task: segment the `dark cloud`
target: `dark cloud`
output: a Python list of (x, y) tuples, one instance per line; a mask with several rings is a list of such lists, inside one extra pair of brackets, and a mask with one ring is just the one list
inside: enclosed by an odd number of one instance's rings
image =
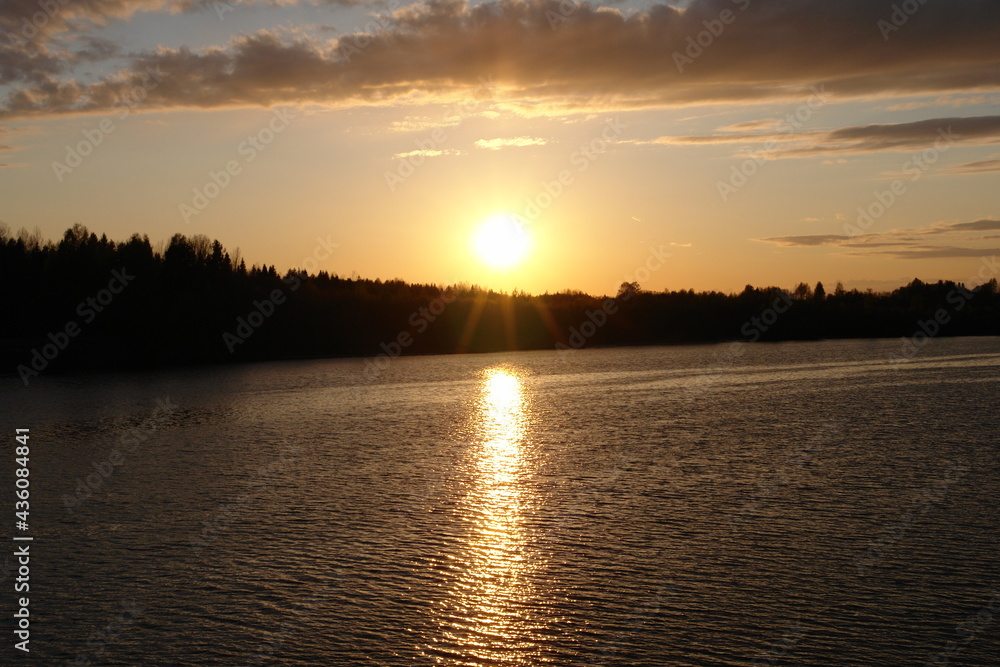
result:
[[(127, 20), (137, 13), (148, 12), (171, 13), (213, 11), (221, 18), (242, 6), (249, 5), (276, 6), (295, 3), (281, 0), (48, 0), (44, 5), (37, 0), (3, 0), (0, 4), (0, 85), (14, 82), (37, 83), (68, 71), (68, 64), (83, 61), (100, 61), (119, 54), (119, 47), (104, 40), (86, 35), (86, 31), (120, 20)], [(86, 47), (68, 56), (61, 52), (60, 40), (67, 37), (83, 41)], [(368, 0), (307, 0), (312, 4), (347, 5), (360, 4)]]
[(815, 145), (788, 149), (782, 153), (787, 156), (800, 156), (839, 153), (862, 153), (866, 152), (910, 150), (938, 143), (943, 146), (952, 143), (995, 143), (1000, 141), (1000, 116), (937, 118), (905, 123), (889, 124), (878, 124), (842, 128), (828, 133)]
[(936, 233), (962, 232), (971, 231), (993, 231), (1000, 230), (1000, 220), (982, 219), (977, 221), (962, 223), (952, 223), (941, 228)]
[(99, 62), (119, 55), (120, 49), (118, 45), (109, 40), (90, 36), (82, 38), (83, 47), (75, 51), (73, 55), (73, 59), (78, 62)]
[[(875, 124), (847, 127), (827, 132), (809, 131), (805, 132), (734, 134), (723, 127), (719, 134), (694, 136), (665, 136), (646, 143), (669, 144), (703, 144), (734, 143), (749, 144), (771, 142), (778, 144), (793, 144), (772, 151), (771, 157), (805, 157), (830, 154), (912, 150), (926, 148), (936, 143), (941, 147), (951, 144), (972, 144), (976, 145), (1000, 143), (1000, 116), (938, 118), (897, 124)], [(992, 162), (1000, 166), (1000, 160), (971, 164), (989, 167)]]
[(852, 250), (851, 254), (857, 256), (877, 255), (897, 259), (929, 259), (991, 256), (1000, 250), (968, 247), (927, 245), (928, 236), (946, 234), (967, 235), (957, 241), (968, 243), (989, 239), (995, 237), (972, 237), (968, 233), (1000, 230), (1000, 220), (982, 219), (968, 222), (940, 224), (927, 227), (903, 229), (886, 232), (857, 235), (798, 235), (764, 238), (756, 240), (784, 247), (810, 247), (829, 246)]
[(40, 84), (59, 74), (63, 73), (66, 69), (66, 64), (57, 54), (36, 52), (26, 49), (15, 49), (0, 43), (0, 85), (4, 85), (17, 82), (23, 82), (31, 84)]
[[(66, 74), (72, 62), (103, 59), (117, 53), (117, 47), (105, 41), (85, 35), (86, 30), (109, 23), (114, 20), (127, 18), (139, 11), (157, 11), (169, 8), (170, 0), (51, 0), (43, 4), (36, 0), (4, 0), (0, 5), (0, 85), (18, 83), (40, 86), (50, 84), (53, 77)], [(66, 53), (58, 43), (60, 38), (70, 34), (78, 41), (82, 41), (85, 47), (74, 56)]]
[[(1000, 3), (965, 0), (926, 4), (886, 41), (876, 23), (889, 17), (891, 8), (865, 0), (755, 0), (746, 3), (727, 0), (693, 0), (685, 10), (660, 4), (634, 14), (556, 0), (489, 0), (471, 7), (458, 0), (441, 0), (400, 9), (374, 34), (346, 36), (337, 44), (282, 40), (269, 33), (238, 37), (226, 48), (204, 50), (166, 49), (138, 56), (127, 70), (85, 87), (69, 81), (38, 83), (38, 75), (23, 74), (20, 80), (32, 83), (6, 101), (6, 115), (54, 114), (103, 109), (148, 66), (159, 66), (170, 75), (144, 103), (151, 107), (215, 107), (315, 102), (334, 105), (382, 103), (405, 99), (455, 99), (478, 86), (480, 78), (493, 76), (501, 101), (529, 105), (537, 113), (609, 107), (630, 108), (712, 102), (807, 98), (814, 82), (838, 97), (1000, 89)], [(206, 7), (205, 2), (83, 0), (91, 21), (125, 16), (137, 6), (156, 11), (183, 11)], [(861, 145), (905, 145), (907, 139), (856, 135), (836, 139)], [(716, 37), (707, 32), (706, 23), (718, 31), (720, 15), (733, 19)], [(697, 47), (698, 35), (709, 46)]]
[(37, 0), (4, 0), (0, 5), (0, 28), (4, 37), (3, 44), (23, 46), (26, 41), (29, 48), (40, 48), (54, 35), (69, 31), (80, 31), (95, 26), (105, 25), (115, 20), (126, 19), (139, 12), (150, 11), (180, 11), (191, 3), (172, 0), (51, 0), (42, 4)]

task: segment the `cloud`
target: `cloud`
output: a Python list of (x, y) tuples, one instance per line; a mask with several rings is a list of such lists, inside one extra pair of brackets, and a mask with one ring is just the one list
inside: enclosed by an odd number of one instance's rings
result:
[(758, 239), (759, 241), (773, 243), (780, 246), (791, 247), (811, 247), (827, 245), (838, 245), (849, 240), (851, 237), (844, 235), (795, 235), (791, 236), (777, 237)]
[(789, 149), (783, 152), (785, 156), (806, 156), (837, 153), (857, 153), (910, 150), (927, 146), (943, 140), (956, 143), (971, 144), (987, 144), (1000, 142), (1000, 116), (937, 118), (905, 123), (887, 124), (875, 124), (841, 128), (828, 133), (817, 143), (811, 146)]
[(718, 128), (718, 132), (738, 132), (742, 133), (768, 129), (773, 129), (779, 125), (782, 119), (774, 118), (768, 119), (760, 119), (745, 121), (730, 125)]
[(912, 260), (960, 258), (985, 258), (1000, 254), (1000, 248), (977, 249), (960, 247), (924, 247), (920, 248), (876, 253), (886, 255), (893, 259)]
[[(673, 145), (690, 144), (755, 144), (772, 142), (775, 146), (768, 149), (770, 158), (805, 157), (843, 153), (854, 154), (887, 151), (904, 151), (924, 148), (942, 141), (958, 144), (982, 145), (1000, 143), (1000, 116), (937, 118), (904, 123), (851, 126), (825, 132), (819, 131), (735, 134), (727, 131), (712, 135), (666, 136), (646, 141), (636, 141), (631, 143)], [(823, 162), (836, 165), (845, 162), (840, 158)]]
[(860, 235), (838, 234), (796, 235), (755, 239), (761, 242), (771, 243), (783, 247), (819, 247), (826, 246), (851, 250), (848, 254), (856, 256), (884, 256), (895, 259), (925, 259), (979, 257), (996, 254), (996, 249), (965, 246), (928, 244), (931, 236), (952, 235), (951, 243), (972, 244), (996, 237), (972, 234), (977, 232), (990, 231), (1000, 231), (1000, 220), (982, 219), (976, 221), (952, 223), (940, 223), (924, 227), (900, 229), (885, 232)]
[(474, 143), (477, 148), (491, 150), (499, 150), (503, 148), (516, 147), (521, 147), (545, 145), (547, 141), (541, 138), (522, 136), (521, 137), (507, 138), (483, 139), (478, 140)]
[(970, 231), (995, 231), (1000, 230), (1000, 220), (982, 219), (977, 221), (962, 223), (954, 223), (935, 228), (931, 233), (937, 234), (963, 232)]
[(944, 170), (951, 173), (966, 174), (988, 173), (1000, 172), (1000, 159), (983, 160), (971, 162), (953, 166)]
[(728, 133), (708, 135), (663, 136), (650, 140), (636, 140), (630, 143), (641, 144), (684, 145), (697, 145), (747, 143), (784, 142), (800, 141), (808, 136), (818, 136), (822, 133), (812, 132), (802, 132), (798, 133), (774, 133), (732, 134)]
[[(169, 0), (80, 0), (76, 1), (54, 0), (44, 6), (37, 0), (4, 0), (0, 5), (0, 85), (16, 83), (34, 85), (39, 91), (56, 85), (53, 77), (67, 73), (74, 62), (93, 60), (108, 57), (117, 51), (117, 47), (97, 38), (85, 34), (87, 30), (105, 25), (114, 20), (127, 18), (140, 11), (160, 11), (170, 6)], [(85, 47), (74, 55), (67, 47), (63, 42), (83, 41)]]
[(461, 155), (465, 153), (457, 149), (419, 149), (393, 155), (393, 159), (404, 159), (412, 157), (436, 157), (450, 155)]
[(380, 125), (372, 131), (383, 132), (387, 129), (394, 132), (420, 132), (440, 128), (459, 125), (463, 121), (462, 117), (453, 115), (454, 116), (434, 117), (408, 117), (401, 120), (389, 122), (388, 126)]
[(936, 106), (958, 108), (964, 106), (982, 104), (988, 101), (993, 102), (984, 95), (970, 96), (954, 96), (946, 95), (930, 101), (925, 100), (921, 101), (915, 101), (892, 104), (885, 108), (890, 111), (904, 111)]
[[(0, 85), (16, 82), (36, 83), (48, 77), (66, 73), (74, 62), (103, 60), (118, 54), (120, 46), (85, 33), (118, 21), (125, 21), (140, 13), (159, 13), (174, 14), (210, 11), (222, 18), (229, 12), (246, 5), (278, 6), (299, 4), (300, 0), (53, 0), (43, 3), (38, 0), (4, 0), (0, 5)], [(306, 0), (308, 4), (348, 5), (359, 4), (368, 0)], [(85, 42), (84, 49), (75, 53), (69, 52), (64, 48), (76, 40)]]
[(110, 40), (89, 36), (81, 37), (84, 47), (73, 54), (73, 60), (80, 62), (99, 62), (115, 56), (119, 54), (120, 50), (119, 46)]
[[(147, 108), (214, 108), (235, 106), (318, 103), (333, 106), (450, 100), (465, 97), (483, 75), (495, 75), (500, 101), (529, 115), (721, 102), (754, 102), (807, 98), (810, 84), (824, 84), (830, 93), (841, 98), (1000, 90), (1000, 4), (969, 0), (927, 4), (886, 42), (875, 24), (889, 15), (888, 8), (868, 0), (759, 0), (743, 5), (725, 0), (693, 0), (683, 9), (664, 4), (629, 12), (581, 3), (566, 12), (566, 0), (490, 0), (472, 5), (460, 0), (437, 0), (397, 9), (376, 34), (348, 35), (328, 43), (261, 32), (237, 37), (227, 46), (200, 50), (163, 48), (135, 55), (128, 67), (90, 84), (64, 78), (57, 62), (27, 58), (29, 49), (6, 49), (0, 56), (0, 73), (25, 85), (12, 93), (2, 108), (6, 117), (92, 112), (106, 109), (144, 68), (160, 66), (169, 73), (169, 81), (148, 97)], [(145, 11), (182, 12), (206, 7), (207, 0), (82, 0), (59, 13), (95, 24)], [(734, 20), (699, 54), (690, 45), (723, 10), (734, 12)], [(4, 4), (5, 21), (35, 6), (27, 0)], [(698, 56), (684, 62), (687, 49)], [(551, 16), (565, 18), (553, 26)]]

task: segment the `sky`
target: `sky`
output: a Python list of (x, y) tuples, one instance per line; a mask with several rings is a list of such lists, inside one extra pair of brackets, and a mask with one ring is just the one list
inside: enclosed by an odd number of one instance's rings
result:
[(146, 233), (156, 245), (176, 233), (208, 235), (252, 263), (434, 284), (473, 283), (500, 290), (614, 292), (622, 281), (638, 281), (644, 289), (740, 290), (746, 285), (844, 284), (848, 288), (892, 289), (916, 278), (977, 284), (996, 275), (1000, 226), (1000, 3), (986, 0), (692, 0), (677, 3), (508, 0), (405, 2), (367, 0), (8, 0), (0, 5), (0, 221), (57, 239), (76, 222), (116, 240)]

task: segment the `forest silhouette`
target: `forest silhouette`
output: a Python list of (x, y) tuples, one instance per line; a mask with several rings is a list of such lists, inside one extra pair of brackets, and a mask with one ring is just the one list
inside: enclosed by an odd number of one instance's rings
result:
[(1000, 335), (1000, 298), (996, 278), (974, 290), (948, 280), (928, 284), (917, 279), (888, 293), (799, 284), (793, 289), (748, 286), (739, 293), (676, 291), (650, 292), (635, 283), (623, 283), (615, 295), (603, 298), (574, 291), (538, 295), (502, 293), (467, 284), (444, 286), (290, 270), (281, 275), (271, 266), (247, 268), (244, 261), (204, 235), (176, 235), (156, 250), (146, 235), (115, 242), (75, 224), (56, 244), (24, 230), (15, 235), (0, 227), (0, 280), (14, 287), (0, 330), (2, 372), (20, 373), (24, 380), (50, 370), (104, 367), (130, 368), (236, 361), (347, 356), (363, 356), (692, 343), (744, 340), (764, 341), (931, 336)]

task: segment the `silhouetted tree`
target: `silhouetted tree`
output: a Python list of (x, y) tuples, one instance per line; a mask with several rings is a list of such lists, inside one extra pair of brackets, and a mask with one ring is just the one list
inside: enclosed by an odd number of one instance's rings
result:
[(616, 298), (619, 300), (626, 301), (631, 299), (642, 292), (640, 284), (634, 281), (630, 282), (626, 281), (621, 283)]
[[(314, 276), (290, 268), (281, 276), (273, 264), (247, 268), (242, 255), (205, 236), (176, 234), (154, 248), (147, 236), (134, 235), (119, 244), (78, 224), (65, 231), (57, 245), (23, 229), (15, 235), (0, 223), (0, 281), (10, 286), (8, 310), (18, 317), (0, 318), (0, 357), (10, 371), (27, 360), (71, 319), (85, 326), (52, 363), (53, 368), (93, 365), (154, 365), (295, 357), (379, 354), (405, 330), (413, 340), (402, 352), (415, 353), (551, 348), (556, 344), (613, 345), (681, 343), (743, 339), (748, 325), (790, 294), (781, 288), (747, 286), (738, 294), (684, 290), (643, 291), (638, 282), (623, 282), (617, 292), (620, 307), (597, 326), (584, 327), (603, 307), (605, 298), (571, 290), (534, 296), (518, 291), (508, 295), (467, 283), (448, 287), (386, 279), (345, 278), (322, 271)], [(912, 336), (918, 323), (945, 309), (950, 317), (938, 335), (1000, 335), (1000, 292), (995, 278), (974, 291), (948, 280), (930, 284), (917, 280), (888, 294), (846, 289), (839, 281), (832, 295), (820, 283), (796, 285), (792, 305), (758, 333), (761, 340), (811, 339), (821, 337), (861, 337)], [(114, 272), (135, 277), (93, 316), (82, 321), (77, 305), (106, 289)], [(225, 345), (224, 333), (240, 333), (237, 345)]]

